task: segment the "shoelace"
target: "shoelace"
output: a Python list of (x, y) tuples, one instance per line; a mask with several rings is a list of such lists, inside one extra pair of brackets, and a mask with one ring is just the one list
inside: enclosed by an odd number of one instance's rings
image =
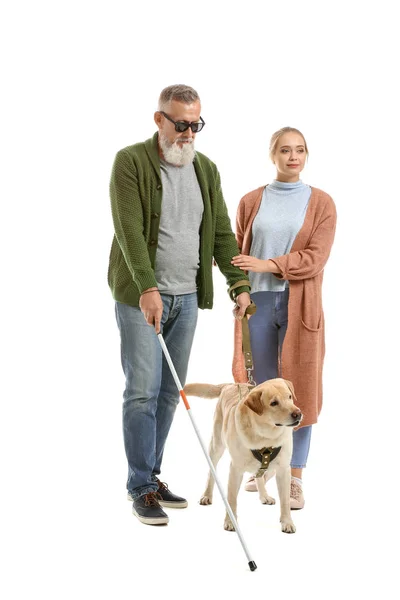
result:
[(292, 481), (291, 484), (290, 492), (290, 496), (296, 500), (300, 500), (302, 491), (301, 486)]
[(162, 499), (159, 493), (157, 492), (150, 492), (144, 496), (145, 504), (145, 506), (158, 506), (159, 504), (159, 499)]
[(158, 484), (159, 489), (166, 491), (168, 490), (168, 486), (165, 482), (161, 482), (157, 477), (156, 480)]

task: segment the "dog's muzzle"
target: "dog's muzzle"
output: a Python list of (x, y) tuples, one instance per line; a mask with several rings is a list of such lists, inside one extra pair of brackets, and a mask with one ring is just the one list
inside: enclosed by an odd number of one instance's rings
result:
[(302, 414), (299, 419), (298, 417), (293, 423), (289, 424), (285, 424), (285, 425), (280, 423), (276, 423), (275, 426), (282, 426), (291, 427), (295, 427), (300, 424), (302, 419)]

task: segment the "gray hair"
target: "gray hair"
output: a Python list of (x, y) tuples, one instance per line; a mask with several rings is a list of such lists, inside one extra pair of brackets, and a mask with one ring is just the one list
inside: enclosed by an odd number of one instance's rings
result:
[(299, 134), (303, 139), (307, 158), (309, 153), (306, 141), (304, 136), (298, 129), (291, 127), (284, 127), (274, 133), (271, 137), (269, 149), (269, 156), (272, 162), (274, 162), (273, 158), (276, 151), (277, 146), (279, 138), (284, 134), (289, 132), (293, 132)]
[(160, 95), (158, 105), (158, 110), (164, 110), (169, 103), (173, 100), (188, 104), (201, 100), (197, 92), (191, 87), (186, 85), (180, 84), (175, 84), (167, 87), (163, 89)]

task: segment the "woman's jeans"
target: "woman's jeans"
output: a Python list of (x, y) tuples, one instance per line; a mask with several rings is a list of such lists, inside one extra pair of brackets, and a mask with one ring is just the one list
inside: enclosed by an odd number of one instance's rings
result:
[[(257, 311), (249, 320), (250, 338), (254, 370), (253, 374), (256, 383), (258, 384), (272, 378), (281, 377), (281, 368), (280, 368), (282, 348), (288, 322), (288, 309), (289, 289), (279, 292), (256, 292), (250, 295), (257, 307)], [(305, 468), (309, 451), (312, 426), (306, 426), (293, 432), (293, 450), (291, 464), (291, 468)]]
[[(121, 360), (126, 379), (126, 386), (123, 396), (123, 429), (125, 449), (128, 462), (128, 473), (127, 488), (134, 499), (150, 492), (157, 491), (158, 485), (155, 478), (160, 474), (164, 447), (180, 396), (169, 367), (163, 355), (162, 349), (153, 326), (147, 324), (140, 309), (116, 302), (116, 315), (121, 337)], [(181, 383), (185, 384), (190, 353), (196, 327), (198, 311), (197, 293), (176, 296), (161, 294), (163, 309), (161, 324), (161, 331), (176, 371)]]

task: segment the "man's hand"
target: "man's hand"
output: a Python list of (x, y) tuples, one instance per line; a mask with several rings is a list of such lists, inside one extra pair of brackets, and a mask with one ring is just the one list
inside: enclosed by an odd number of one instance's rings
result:
[(233, 313), (236, 319), (241, 320), (245, 314), (246, 309), (251, 303), (250, 294), (247, 292), (243, 292), (237, 296), (235, 300), (236, 304)]
[(163, 310), (163, 305), (161, 297), (159, 292), (157, 288), (151, 288), (140, 295), (139, 306), (143, 314), (145, 319), (148, 324), (155, 327), (156, 334), (160, 333), (160, 326)]

